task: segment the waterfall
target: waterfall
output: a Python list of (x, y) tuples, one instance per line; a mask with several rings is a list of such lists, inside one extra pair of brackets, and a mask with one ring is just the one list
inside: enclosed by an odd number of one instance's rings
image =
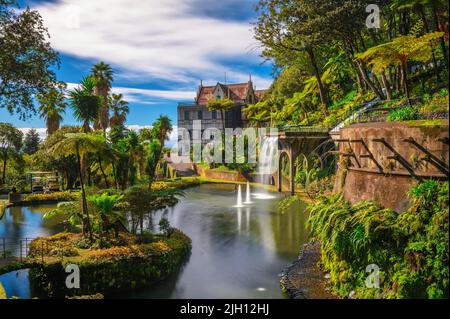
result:
[(270, 176), (277, 171), (278, 167), (278, 137), (262, 137), (260, 151), (259, 155), (258, 172), (261, 177), (261, 183), (266, 184), (270, 184)]
[[(272, 137), (268, 136), (261, 138), (258, 167), (258, 173), (260, 177), (260, 182), (263, 184), (271, 184), (271, 178), (274, 173), (277, 172), (278, 168), (279, 153), (278, 152), (278, 137)], [(253, 193), (253, 197), (257, 199), (271, 199), (276, 196), (270, 194), (266, 189), (262, 193)]]

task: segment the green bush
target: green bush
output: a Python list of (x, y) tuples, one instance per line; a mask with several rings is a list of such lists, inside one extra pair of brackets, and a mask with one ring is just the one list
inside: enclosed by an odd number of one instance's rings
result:
[(31, 194), (24, 197), (23, 201), (28, 202), (51, 201), (68, 202), (77, 200), (79, 195), (78, 193), (70, 192), (53, 192), (55, 193), (35, 194)]
[(387, 117), (387, 121), (391, 122), (394, 121), (405, 121), (414, 120), (418, 119), (418, 112), (412, 107), (403, 107), (401, 108), (390, 111)]
[[(356, 298), (448, 298), (449, 280), (448, 258), (449, 252), (449, 212), (448, 183), (429, 180), (411, 188), (409, 194), (412, 204), (408, 211), (400, 214), (368, 201), (364, 201), (351, 206), (340, 194), (322, 198), (322, 202), (309, 206), (310, 214), (309, 223), (313, 236), (321, 240), (322, 256), (321, 260), (322, 266), (330, 272), (333, 291), (342, 296), (348, 296), (352, 290), (356, 292)], [(371, 264), (375, 264), (380, 268), (381, 280), (380, 289), (366, 288), (365, 281), (367, 277), (366, 267)]]

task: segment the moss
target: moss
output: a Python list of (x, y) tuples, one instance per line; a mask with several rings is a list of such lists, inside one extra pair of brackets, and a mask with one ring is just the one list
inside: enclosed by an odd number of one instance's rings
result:
[(423, 127), (440, 126), (445, 125), (445, 120), (441, 119), (431, 119), (427, 120), (417, 120), (405, 121), (406, 124), (411, 127)]
[[(66, 296), (87, 295), (101, 293), (107, 296), (148, 286), (165, 278), (179, 269), (191, 249), (191, 240), (178, 229), (169, 237), (158, 237), (153, 243), (137, 244), (138, 238), (130, 236), (123, 246), (115, 246), (105, 249), (87, 249), (73, 248), (73, 244), (78, 239), (76, 234), (62, 234), (33, 241), (30, 246), (30, 253), (38, 263), (30, 269), (30, 282), (36, 294), (41, 297), (49, 298), (62, 298)], [(70, 264), (76, 264), (80, 270), (81, 288), (70, 290), (65, 287), (65, 279), (67, 275), (64, 268)], [(51, 255), (51, 246), (69, 247), (77, 252), (76, 256), (63, 257)], [(43, 242), (49, 242), (49, 249)], [(44, 254), (44, 263), (40, 258)]]

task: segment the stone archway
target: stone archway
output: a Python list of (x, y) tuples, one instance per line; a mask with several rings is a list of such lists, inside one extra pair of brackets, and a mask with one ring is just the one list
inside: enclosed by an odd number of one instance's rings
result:
[(289, 189), (293, 195), (294, 191), (295, 193), (295, 164), (294, 166), (295, 161), (292, 161), (292, 156), (289, 151), (283, 150), (282, 150), (279, 155), (278, 162), (278, 172), (277, 176), (278, 184), (278, 191), (282, 193), (283, 187), (283, 161), (286, 157), (287, 159), (287, 164), (289, 167)]
[[(308, 155), (324, 142), (330, 139), (329, 134), (321, 134), (317, 135), (309, 134), (297, 134), (288, 136), (284, 135), (279, 135), (278, 151), (279, 151), (277, 179), (278, 185), (278, 191), (282, 193), (282, 182), (283, 178), (282, 173), (282, 160), (284, 155), (288, 157), (290, 176), (289, 191), (293, 196), (295, 193), (295, 187), (296, 161), (299, 155), (302, 154)], [(322, 150), (317, 150), (319, 157)]]

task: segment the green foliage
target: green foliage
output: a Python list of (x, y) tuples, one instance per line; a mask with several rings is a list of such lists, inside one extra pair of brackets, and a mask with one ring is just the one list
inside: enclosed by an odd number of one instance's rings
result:
[[(72, 247), (79, 236), (72, 234), (63, 234), (34, 240), (30, 245), (30, 256), (36, 256), (38, 262), (42, 253), (41, 248), (44, 247), (44, 256), (45, 262), (34, 264), (30, 271), (30, 283), (37, 295), (46, 298), (61, 298), (65, 296), (86, 295), (101, 293), (108, 296), (149, 286), (168, 277), (180, 268), (191, 248), (191, 239), (178, 230), (174, 230), (170, 237), (157, 237), (153, 242), (141, 244), (138, 236), (128, 236), (126, 245), (112, 245), (108, 248), (92, 249), (75, 248), (77, 255), (60, 258), (54, 258), (46, 247)], [(80, 289), (67, 289), (65, 282), (66, 275), (65, 268), (66, 264), (77, 264), (82, 274), (83, 284)], [(105, 242), (99, 245), (110, 246)], [(49, 243), (43, 245), (42, 242)]]
[(28, 202), (50, 201), (67, 202), (74, 201), (78, 199), (79, 199), (79, 193), (75, 192), (69, 192), (65, 191), (67, 192), (57, 192), (41, 194), (31, 194), (24, 196), (23, 201)]
[(0, 165), (1, 170), (0, 181), (0, 185), (6, 183), (6, 168), (8, 161), (13, 158), (18, 156), (22, 146), (23, 133), (12, 125), (8, 123), (4, 123), (0, 122), (0, 163), (3, 165)]
[(90, 124), (95, 122), (98, 117), (101, 106), (102, 98), (94, 94), (94, 90), (97, 84), (97, 82), (95, 78), (91, 76), (88, 76), (83, 78), (78, 88), (76, 88), (70, 92), (70, 104), (72, 108), (75, 119), (83, 123), (83, 128), (85, 133), (90, 132)]
[[(321, 240), (322, 256), (321, 262), (323, 267), (330, 271), (333, 290), (343, 296), (348, 296), (351, 291), (355, 291), (358, 298), (448, 298), (448, 247), (449, 236), (448, 219), (449, 206), (448, 191), (448, 182), (440, 182), (429, 180), (411, 188), (409, 194), (413, 206), (407, 211), (401, 214), (381, 207), (373, 202), (363, 201), (352, 206), (339, 194), (322, 198), (321, 203), (309, 205), (310, 214), (309, 223), (313, 236)], [(368, 275), (365, 270), (369, 264), (376, 264), (381, 270), (381, 289), (371, 289), (366, 287), (365, 280)]]
[(17, 0), (0, 1), (0, 109), (5, 108), (11, 113), (17, 113), (23, 118), (27, 118), (34, 114), (34, 97), (52, 88), (57, 79), (53, 68), (59, 64), (58, 55), (50, 46), (48, 33), (41, 16), (38, 12), (26, 7), (19, 9)]
[(39, 145), (41, 141), (39, 135), (35, 129), (30, 129), (25, 135), (23, 143), (23, 152), (29, 155), (36, 153), (38, 150)]
[(7, 298), (6, 292), (1, 282), (0, 283), (0, 300), (8, 299)]
[(415, 108), (411, 107), (404, 107), (390, 111), (387, 117), (387, 121), (405, 121), (414, 120), (418, 119), (418, 112)]
[(63, 119), (63, 115), (65, 111), (67, 104), (65, 100), (65, 90), (67, 86), (64, 82), (60, 82), (53, 88), (37, 96), (37, 98), (39, 105), (39, 109), (40, 117), (46, 120), (47, 134), (51, 135), (55, 132), (60, 128), (60, 123)]
[(160, 223), (159, 221), (159, 226), (160, 230), (166, 237), (170, 237), (170, 236), (174, 231), (174, 230), (171, 226), (169, 220), (166, 218), (161, 218)]

